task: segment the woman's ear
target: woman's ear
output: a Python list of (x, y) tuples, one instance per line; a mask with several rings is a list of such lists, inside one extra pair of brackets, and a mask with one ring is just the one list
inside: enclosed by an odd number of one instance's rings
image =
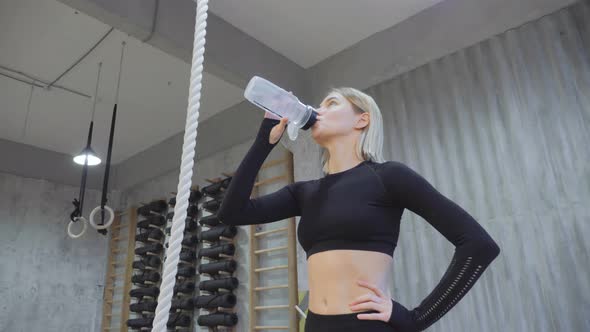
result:
[(364, 112), (360, 114), (360, 115), (355, 126), (355, 128), (361, 129), (364, 128), (369, 125), (370, 121), (370, 115), (368, 112)]

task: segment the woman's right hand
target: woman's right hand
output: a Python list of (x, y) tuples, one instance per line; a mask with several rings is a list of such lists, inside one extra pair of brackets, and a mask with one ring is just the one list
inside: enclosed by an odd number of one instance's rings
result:
[[(269, 137), (269, 143), (274, 144), (279, 141), (282, 136), (283, 133), (288, 122), (288, 118), (285, 117), (281, 118), (270, 112), (266, 111), (265, 112), (265, 118), (277, 119), (280, 120), (280, 123), (274, 126), (271, 130)], [(292, 91), (288, 91), (292, 96)]]
[(288, 122), (288, 118), (287, 117), (279, 118), (273, 115), (268, 112), (265, 112), (265, 118), (278, 119), (280, 122), (271, 129), (269, 136), (269, 142), (270, 144), (274, 144), (278, 142), (282, 136), (283, 133), (286, 127)]

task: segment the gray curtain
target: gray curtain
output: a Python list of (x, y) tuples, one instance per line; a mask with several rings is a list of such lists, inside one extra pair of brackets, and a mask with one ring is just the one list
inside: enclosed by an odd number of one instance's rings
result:
[[(525, 331), (590, 331), (590, 247), (587, 238), (590, 234), (590, 1), (584, 1), (565, 9), (435, 61), (367, 90), (381, 107), (385, 124), (385, 159), (404, 162), (428, 179), (437, 189), (471, 213), (500, 244), (502, 251), (468, 295), (428, 331), (520, 332)], [(407, 210), (402, 219), (402, 229), (394, 261), (393, 297), (411, 309), (434, 288), (450, 261), (454, 247), (432, 227)]]

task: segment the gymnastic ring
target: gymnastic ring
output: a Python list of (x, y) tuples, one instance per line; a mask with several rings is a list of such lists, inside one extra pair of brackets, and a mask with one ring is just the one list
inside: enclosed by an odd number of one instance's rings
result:
[(75, 217), (76, 221), (81, 221), (83, 225), (82, 231), (78, 234), (73, 234), (71, 228), (71, 226), (75, 223), (71, 219), (67, 227), (67, 233), (70, 238), (78, 238), (82, 236), (85, 232), (87, 228), (87, 220), (83, 217)]
[(115, 216), (114, 212), (111, 208), (106, 205), (103, 208), (109, 212), (110, 216), (107, 222), (103, 225), (98, 225), (94, 222), (94, 218), (97, 212), (101, 210), (102, 208), (101, 206), (97, 206), (96, 208), (91, 211), (89, 218), (89, 222), (92, 227), (99, 230), (100, 229), (105, 229), (107, 228), (111, 225), (114, 220), (114, 216)]

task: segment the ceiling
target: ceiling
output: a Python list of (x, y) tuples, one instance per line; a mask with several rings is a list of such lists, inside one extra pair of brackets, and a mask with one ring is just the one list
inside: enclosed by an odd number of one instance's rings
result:
[[(184, 130), (186, 114), (190, 65), (114, 29), (99, 46), (56, 84), (90, 95), (94, 94), (99, 61), (103, 62), (95, 115), (93, 146), (99, 155), (106, 157), (111, 116), (115, 98), (117, 77), (122, 41), (126, 41), (125, 53), (120, 87), (116, 131), (112, 162), (117, 163)], [(0, 65), (26, 73), (47, 82), (53, 81), (101, 38), (111, 27), (53, 0), (0, 0)], [(93, 100), (55, 88), (48, 90), (41, 88), (33, 88), (27, 121), (27, 109), (31, 86), (0, 75), (0, 138), (67, 154), (77, 154), (85, 143)], [(213, 76), (204, 74), (199, 121), (203, 121), (215, 114), (242, 101), (244, 91)], [(0, 73), (9, 73), (1, 68)]]
[[(106, 157), (111, 113), (114, 103), (121, 42), (127, 41), (119, 96), (117, 126), (112, 162), (116, 164), (184, 130), (190, 69), (189, 64), (114, 29), (95, 50), (63, 77), (56, 84), (90, 95), (94, 94), (98, 62), (103, 63), (95, 116), (93, 146), (100, 156)], [(354, 1), (347, 0), (297, 1), (251, 0), (247, 1), (216, 0), (210, 2), (212, 12), (301, 66), (307, 68), (375, 33), (392, 26), (442, 0)], [(96, 43), (111, 28), (103, 23), (54, 0), (0, 0), (0, 66), (23, 72), (46, 82), (52, 82)], [(0, 138), (71, 155), (79, 152), (85, 143), (92, 107), (92, 100), (57, 88), (45, 89), (36, 87), (0, 76)], [(203, 121), (219, 112), (243, 101), (243, 90), (216, 77), (205, 73), (204, 78), (199, 121)], [(0, 68), (0, 72), (24, 79), (26, 78)]]
[(246, 33), (303, 67), (308, 68), (374, 34), (392, 26), (442, 1), (443, 0), (398, 0), (394, 1), (374, 0), (301, 0), (293, 1), (259, 0), (238, 1), (232, 0), (215, 0), (209, 2), (211, 11)]

